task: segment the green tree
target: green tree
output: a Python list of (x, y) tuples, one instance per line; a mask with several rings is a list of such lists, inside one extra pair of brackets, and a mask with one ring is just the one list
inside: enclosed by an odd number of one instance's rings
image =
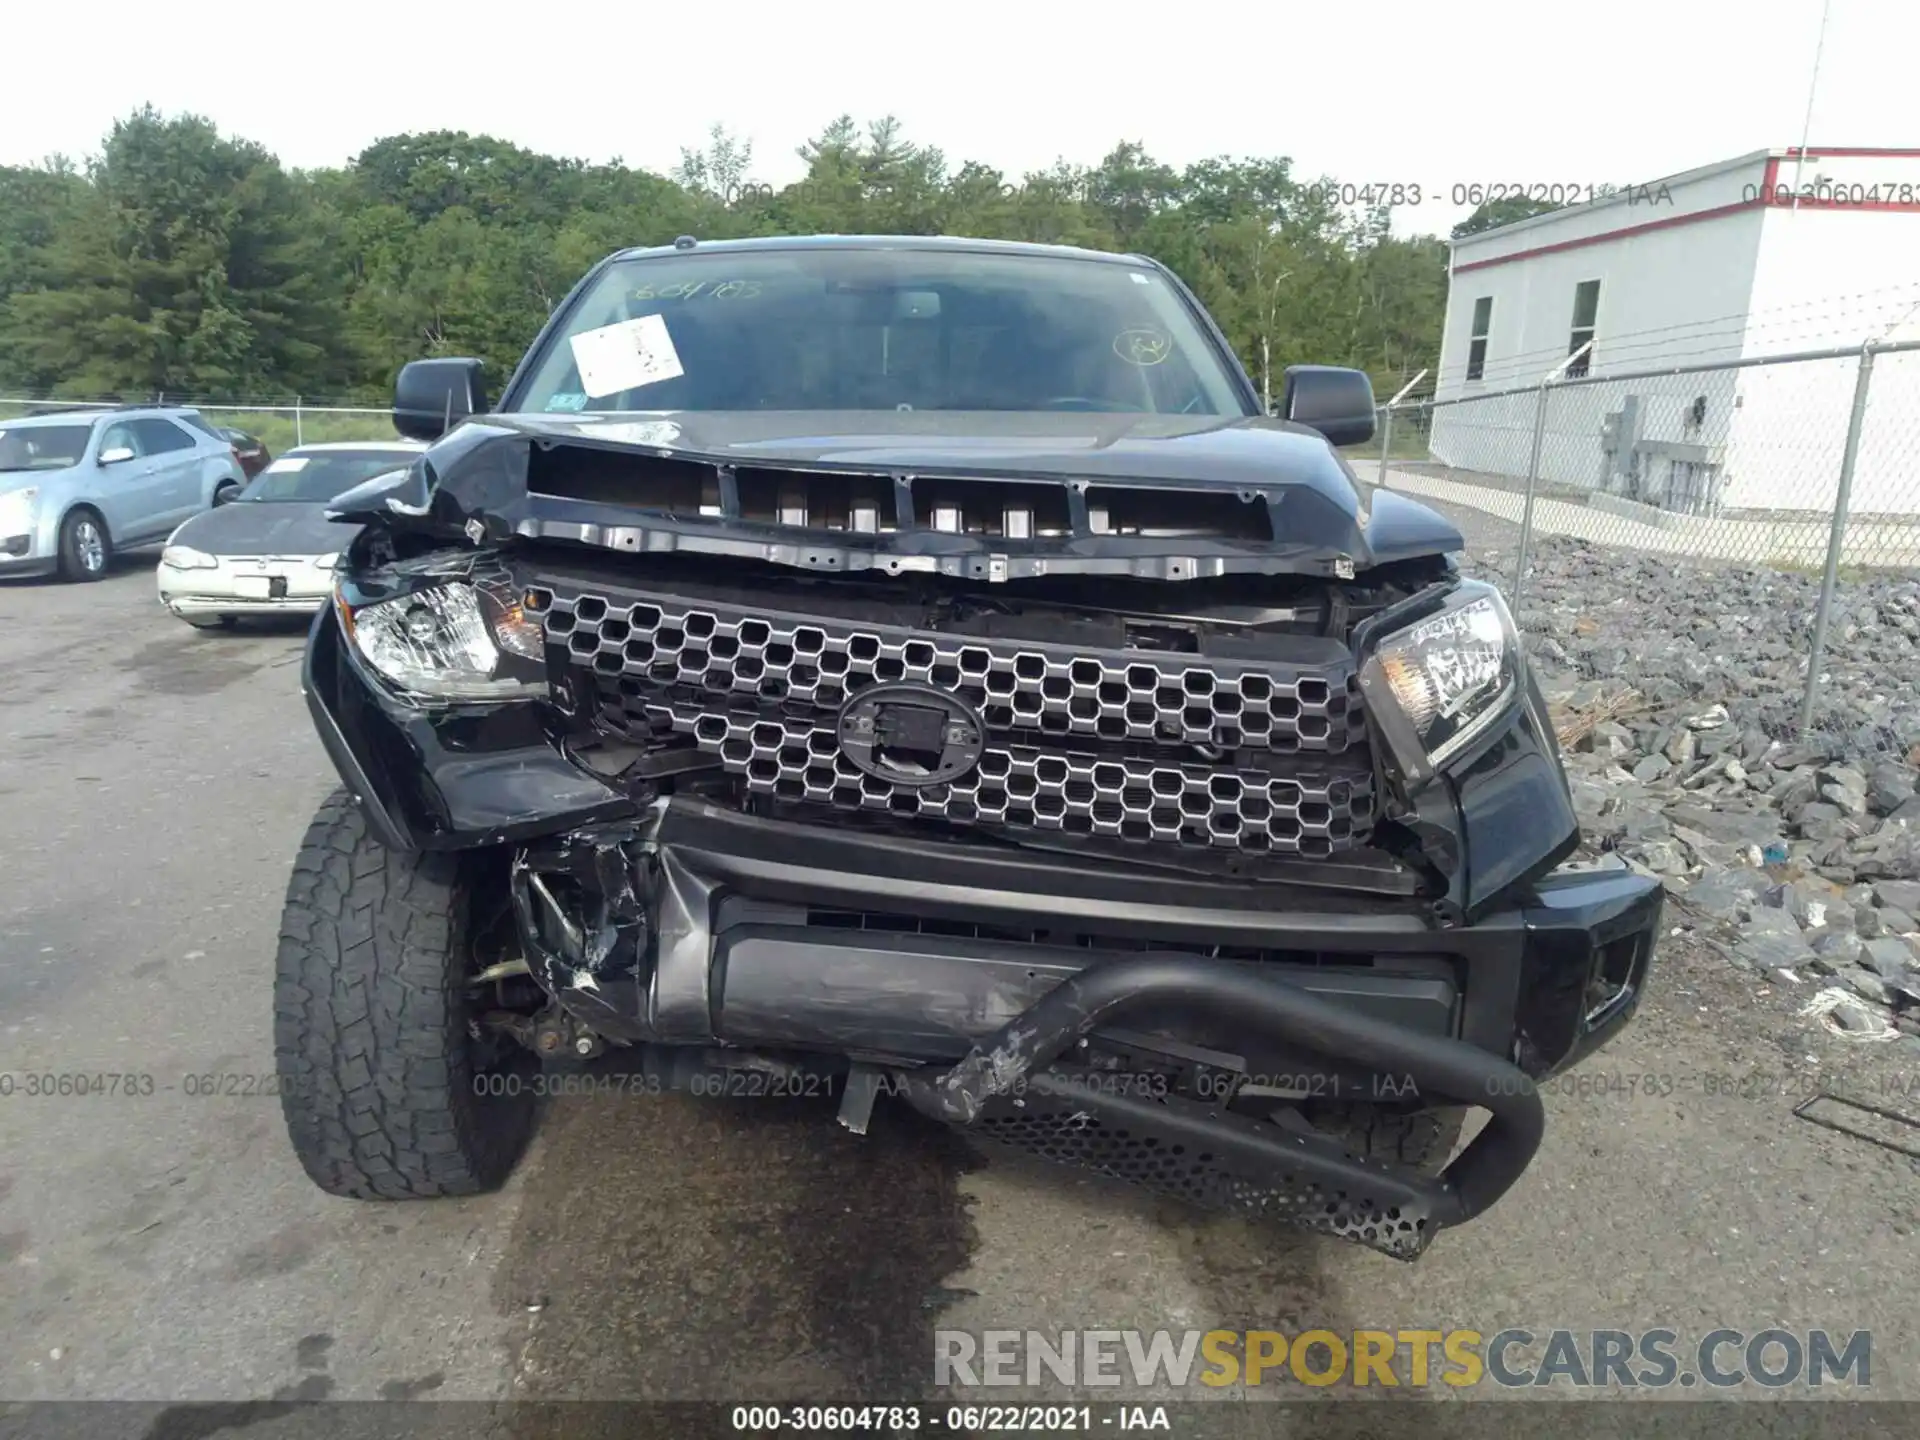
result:
[(1549, 212), (1560, 207), (1554, 202), (1522, 195), (1500, 197), (1482, 203), (1465, 219), (1456, 224), (1451, 231), (1451, 238), (1458, 239)]
[(55, 388), (77, 394), (122, 391), (224, 397), (271, 385), (324, 378), (338, 349), (338, 278), (308, 198), (267, 153), (251, 143), (223, 138), (208, 121), (190, 115), (165, 120), (149, 107), (116, 125), (89, 171), (90, 193), (58, 208), (41, 255), (43, 283), (8, 297), (8, 339), (23, 370), (54, 378)]
[[(0, 170), (0, 387), (38, 392), (368, 398), (385, 395), (399, 366), (422, 355), (476, 353), (502, 377), (580, 275), (613, 250), (701, 238), (815, 232), (973, 235), (1142, 252), (1165, 263), (1197, 292), (1265, 391), (1289, 363), (1355, 363), (1396, 387), (1437, 349), (1446, 287), (1446, 246), (1432, 237), (1395, 237), (1387, 212), (1353, 213), (1334, 204), (1335, 188), (1298, 182), (1287, 156), (1212, 157), (1177, 171), (1128, 139), (1089, 167), (1063, 160), (1017, 180), (910, 138), (898, 120), (837, 117), (798, 150), (804, 178), (776, 189), (752, 183), (753, 146), (719, 125), (665, 177), (625, 165), (546, 156), (486, 135), (449, 130), (381, 138), (343, 167), (289, 174), (261, 149), (190, 115), (166, 118), (147, 108), (116, 124), (93, 161)], [(1513, 201), (1462, 223), (1513, 217)]]

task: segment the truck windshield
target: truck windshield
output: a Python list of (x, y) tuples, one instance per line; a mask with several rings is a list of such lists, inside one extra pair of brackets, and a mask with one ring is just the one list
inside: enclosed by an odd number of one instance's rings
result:
[(534, 359), (511, 405), (520, 411), (1085, 411), (1238, 416), (1248, 408), (1221, 355), (1183, 298), (1156, 269), (1123, 262), (958, 250), (796, 249), (775, 251), (686, 253), (616, 262), (591, 283)]

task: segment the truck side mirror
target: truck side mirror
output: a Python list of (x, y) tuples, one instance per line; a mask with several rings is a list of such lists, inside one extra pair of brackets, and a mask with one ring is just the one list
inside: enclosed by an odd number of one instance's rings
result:
[(392, 415), (395, 429), (402, 436), (427, 441), (435, 440), (469, 416), (486, 412), (488, 407), (483, 362), (474, 358), (437, 358), (413, 361), (404, 366), (397, 377)]
[(1340, 367), (1303, 365), (1287, 367), (1278, 413), (1281, 417), (1320, 432), (1332, 446), (1364, 444), (1375, 434), (1376, 404), (1369, 376), (1361, 370)]

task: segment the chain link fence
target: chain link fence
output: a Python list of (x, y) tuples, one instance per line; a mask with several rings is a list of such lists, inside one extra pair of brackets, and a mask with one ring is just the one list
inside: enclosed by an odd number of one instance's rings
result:
[[(1912, 755), (1920, 731), (1920, 340), (1734, 361), (1549, 378), (1532, 385), (1383, 406), (1375, 464), (1355, 463), (1361, 476), (1476, 519), (1524, 626), (1552, 632), (1556, 625), (1623, 626), (1623, 610), (1639, 618), (1649, 647), (1678, 624), (1695, 629), (1703, 662), (1750, 668), (1728, 682), (1769, 692), (1769, 730), (1856, 753)], [(1604, 660), (1589, 645), (1583, 670), (1601, 680), (1609, 664), (1633, 671), (1631, 626)], [(1552, 600), (1600, 612), (1570, 621), (1549, 611)]]

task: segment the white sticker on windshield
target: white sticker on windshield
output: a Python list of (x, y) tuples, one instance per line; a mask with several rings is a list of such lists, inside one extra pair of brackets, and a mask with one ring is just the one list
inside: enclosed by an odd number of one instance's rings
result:
[(302, 470), (309, 462), (309, 457), (282, 457), (274, 460), (265, 468), (265, 473), (281, 473)]
[(1144, 274), (1137, 272), (1129, 272), (1132, 282), (1139, 285), (1146, 285), (1150, 284), (1149, 278)]
[(685, 373), (663, 317), (656, 314), (636, 318), (570, 336), (570, 344), (583, 389), (589, 397), (597, 398), (675, 378)]

